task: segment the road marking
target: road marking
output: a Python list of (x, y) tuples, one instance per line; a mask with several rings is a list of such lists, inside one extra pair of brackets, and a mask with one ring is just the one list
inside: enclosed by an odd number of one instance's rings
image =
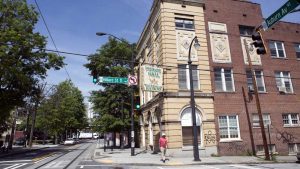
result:
[(24, 162), (29, 162), (33, 160), (16, 160), (14, 161), (0, 161), (0, 165), (2, 163), (11, 163)]
[(206, 169), (220, 169), (220, 168), (206, 165), (200, 165), (200, 166), (205, 168)]
[(36, 161), (33, 163), (37, 163), (44, 160), (49, 158), (55, 155), (55, 153), (49, 153), (51, 154), (47, 154), (43, 156), (33, 159), (33, 161)]
[(262, 169), (260, 168), (253, 167), (249, 166), (237, 165), (228, 165), (234, 167), (241, 169), (239, 168), (252, 169)]
[(11, 166), (4, 168), (5, 169), (16, 169), (26, 165), (28, 163), (18, 163), (20, 164), (15, 164)]
[[(90, 167), (109, 167), (113, 165), (77, 165), (81, 167), (79, 168)], [(163, 169), (162, 167), (161, 169)]]

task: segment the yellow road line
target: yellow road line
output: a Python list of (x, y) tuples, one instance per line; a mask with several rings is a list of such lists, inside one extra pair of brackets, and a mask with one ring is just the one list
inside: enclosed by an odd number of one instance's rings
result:
[(54, 152), (47, 154), (33, 159), (34, 162), (39, 161), (46, 158), (51, 156), (55, 154)]

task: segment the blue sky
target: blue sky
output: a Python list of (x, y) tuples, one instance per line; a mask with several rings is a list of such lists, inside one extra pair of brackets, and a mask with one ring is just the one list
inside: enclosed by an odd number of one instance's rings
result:
[[(94, 34), (97, 32), (105, 32), (113, 34), (118, 37), (127, 39), (130, 42), (135, 42), (137, 41), (148, 18), (150, 11), (152, 0), (37, 0), (39, 6), (46, 21), (50, 31), (53, 37), (58, 50), (75, 53), (86, 54), (93, 54), (103, 44), (107, 42), (107, 37), (99, 37)], [(86, 57), (61, 54), (66, 57), (65, 61), (67, 64), (66, 68), (74, 84), (82, 91), (84, 96), (89, 96), (89, 91), (101, 89), (97, 86), (92, 83), (92, 79), (89, 75), (90, 72), (82, 65), (87, 63)], [(288, 0), (251, 0), (262, 5), (263, 17), (267, 17), (275, 11)], [(50, 71), (47, 79), (46, 80), (48, 84), (57, 84), (62, 81), (68, 79), (67, 72), (63, 69), (59, 71)], [(291, 22), (300, 23), (300, 12), (287, 15), (283, 20)], [(41, 18), (36, 26), (36, 30), (48, 38), (49, 35)], [(55, 49), (49, 37), (48, 39), (47, 49)], [(35, 5), (34, 0), (26, 0), (31, 4)]]

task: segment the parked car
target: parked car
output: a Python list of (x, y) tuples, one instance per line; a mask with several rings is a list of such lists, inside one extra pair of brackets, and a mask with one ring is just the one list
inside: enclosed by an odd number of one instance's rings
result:
[(64, 145), (72, 145), (76, 144), (76, 141), (74, 139), (70, 138), (64, 141)]
[(21, 146), (25, 145), (26, 140), (24, 139), (26, 138), (19, 138), (15, 141), (15, 145), (23, 145)]
[(300, 152), (298, 152), (296, 156), (298, 160), (299, 162), (300, 160)]

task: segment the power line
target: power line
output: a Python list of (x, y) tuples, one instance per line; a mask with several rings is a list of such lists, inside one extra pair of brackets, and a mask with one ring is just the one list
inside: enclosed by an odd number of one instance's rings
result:
[[(40, 14), (44, 24), (46, 28), (52, 42), (56, 50), (55, 52), (61, 57), (57, 47), (55, 43), (51, 33), (47, 25), (46, 21), (43, 16), (42, 11), (40, 9), (38, 4), (36, 0), (34, 0), (38, 10)], [(70, 80), (72, 81), (72, 80), (67, 70), (65, 65), (63, 66), (66, 73)]]
[[(177, 63), (176, 62), (177, 66), (173, 66), (160, 64), (147, 63), (143, 62), (138, 62), (129, 60), (121, 59), (110, 59), (113, 60), (127, 62), (133, 62), (137, 64), (151, 65), (155, 65), (159, 67), (161, 67), (165, 69), (170, 69), (174, 68), (175, 69), (188, 69), (188, 67), (184, 68), (181, 67), (179, 68), (177, 64), (186, 65), (188, 64)], [(61, 51), (49, 49), (43, 49), (46, 51), (53, 52), (57, 52), (65, 54), (80, 56), (88, 57), (93, 55), (92, 53), (91, 55), (85, 54), (75, 53), (71, 52)], [(201, 69), (197, 68), (192, 70), (207, 71), (212, 73), (215, 72), (214, 70), (206, 69)], [(215, 66), (212, 68), (226, 68), (231, 69), (235, 67), (230, 66), (226, 67), (222, 66)], [(234, 75), (247, 75), (246, 73), (234, 72), (231, 73)], [(208, 66), (210, 65), (202, 64), (196, 64), (194, 65), (201, 66)], [(268, 77), (275, 78), (275, 76), (263, 75), (263, 77)], [(1, 44), (10, 45), (19, 45), (17, 44), (9, 44), (0, 42)], [(288, 79), (300, 80), (300, 78), (295, 78), (291, 77)], [(254, 70), (264, 70), (260, 67), (258, 68)], [(247, 70), (247, 67), (244, 68)], [(35, 48), (33, 49), (37, 49), (39, 48)]]

